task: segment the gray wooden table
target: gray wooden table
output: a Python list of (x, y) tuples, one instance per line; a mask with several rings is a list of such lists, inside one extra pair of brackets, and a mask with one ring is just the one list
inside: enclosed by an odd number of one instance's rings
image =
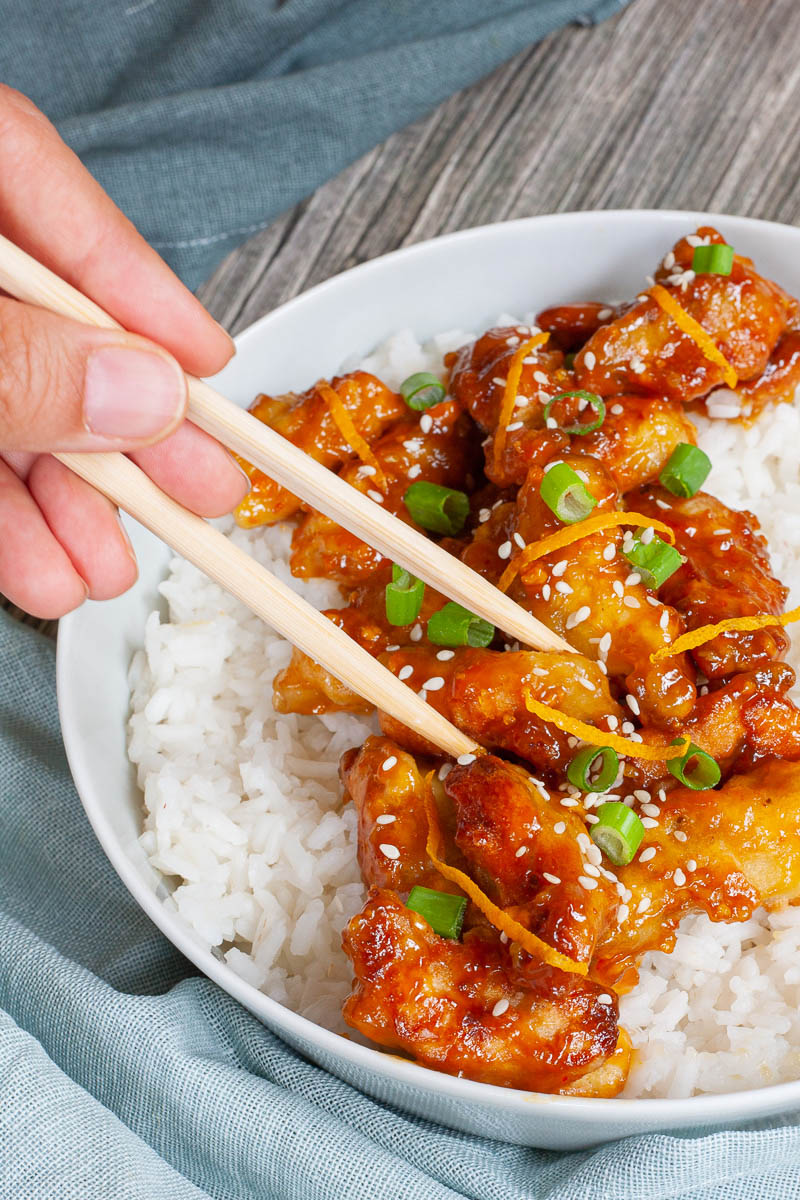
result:
[(793, 223), (800, 219), (800, 2), (796, 0), (634, 0), (628, 9), (599, 27), (572, 26), (525, 51), (481, 83), (451, 98), (425, 119), (393, 136), (229, 256), (199, 293), (216, 318), (234, 333), (305, 288), (370, 257), (447, 231), (510, 218), (564, 210), (624, 207), (690, 208), (744, 214)]

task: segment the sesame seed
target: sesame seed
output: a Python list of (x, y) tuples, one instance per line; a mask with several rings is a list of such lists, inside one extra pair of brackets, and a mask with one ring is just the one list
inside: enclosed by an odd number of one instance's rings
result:
[(427, 433), (431, 431), (433, 424), (433, 419), (429, 413), (424, 413), (420, 419), (420, 428), (423, 433)]
[(660, 815), (660, 810), (656, 805), (649, 803), (644, 803), (641, 810), (647, 817), (658, 818)]
[(619, 721), (616, 715), (611, 714), (607, 716), (606, 720), (608, 727), (610, 731), (616, 730), (619, 724)]
[(586, 875), (592, 877), (599, 878), (600, 872), (596, 865), (586, 862), (583, 865), (583, 869)]
[(640, 708), (637, 698), (630, 694), (626, 694), (626, 703), (634, 715), (640, 715)]
[(524, 422), (522, 421), (516, 421), (506, 426), (506, 432), (513, 432), (523, 428)]
[(589, 891), (596, 889), (598, 884), (596, 879), (583, 875), (578, 875), (578, 882), (583, 889)]
[(629, 574), (625, 581), (624, 587), (636, 586), (635, 585), (641, 582), (642, 577), (640, 573), (634, 571)]
[(381, 769), (384, 771), (388, 771), (397, 764), (397, 756), (392, 755), (383, 761)]
[(434, 676), (425, 681), (422, 686), (425, 690), (432, 691), (438, 691), (443, 687), (445, 682), (443, 677), (439, 676)]
[(641, 914), (647, 911), (650, 907), (651, 903), (651, 899), (648, 897), (644, 897), (638, 904), (636, 909), (637, 913)]
[(369, 489), (367, 492), (367, 496), (376, 503), (381, 504), (385, 501), (382, 493), (374, 489)]
[(618, 906), (617, 913), (617, 919), (618, 923), (621, 923), (627, 919), (629, 915), (629, 909), (628, 905), (623, 903)]
[(497, 552), (499, 558), (504, 560), (509, 558), (512, 550), (512, 546), (511, 541), (507, 540), (500, 545)]
[(642, 863), (652, 860), (655, 856), (656, 852), (656, 848), (651, 846), (644, 850), (639, 856), (639, 861)]
[(486, 523), (490, 518), (491, 514), (491, 510), (487, 508), (482, 508), (479, 512), (479, 516), (478, 518), (480, 523)]
[(421, 468), (420, 464), (413, 464), (409, 469), (407, 473), (407, 478), (414, 479), (418, 477), (421, 473), (422, 468)]
[(566, 825), (564, 821), (560, 821), (555, 824), (553, 828), (555, 833), (560, 835), (565, 833), (566, 829)]
[(677, 830), (674, 832), (674, 836), (679, 842), (686, 843), (688, 835), (682, 830)]
[(588, 606), (583, 606), (575, 612), (569, 615), (566, 620), (565, 625), (567, 629), (573, 628), (588, 619), (591, 614), (591, 608)]
[(621, 598), (624, 596), (624, 590), (622, 582), (618, 580), (615, 580), (612, 586), (612, 588), (616, 595)]
[(604, 993), (597, 997), (597, 1002), (600, 1004), (609, 1005), (613, 1003), (613, 1000), (611, 995), (607, 993)]
[(542, 588), (542, 597), (547, 603), (551, 597), (551, 589), (550, 584), (544, 584)]
[(602, 660), (598, 660), (597, 665), (600, 670), (604, 675), (608, 675), (608, 669), (606, 665)]
[(392, 653), (397, 651), (401, 648), (399, 644), (394, 644), (386, 646), (386, 652)]
[(525, 549), (526, 545), (525, 540), (519, 532), (515, 532), (513, 535), (513, 539), (517, 545), (521, 549)]
[(414, 669), (412, 665), (408, 664), (402, 667), (398, 673), (398, 678), (403, 681), (410, 677), (413, 673)]
[(611, 633), (607, 632), (601, 637), (598, 647), (600, 653), (606, 655), (610, 649), (612, 641)]
[(422, 639), (423, 634), (423, 630), (421, 625), (418, 623), (411, 628), (409, 635), (411, 641), (416, 642)]
[(372, 476), (376, 474), (377, 469), (374, 465), (365, 464), (358, 467), (358, 475), (362, 477)]
[(596, 689), (594, 683), (587, 679), (582, 677), (578, 677), (578, 683), (584, 687), (587, 691), (594, 692)]
[(438, 777), (440, 781), (444, 781), (453, 768), (453, 763), (445, 762), (440, 767), (438, 773)]
[(501, 387), (505, 387), (506, 379), (502, 377), (493, 377), (492, 382), (494, 384)]
[(517, 850), (514, 857), (521, 858), (526, 852), (527, 854), (528, 847), (522, 844)]
[[(585, 853), (587, 858), (595, 867), (602, 867), (602, 854), (599, 848), (591, 841)], [(594, 872), (589, 872), (587, 873), (591, 874)]]
[(464, 766), (469, 765), (476, 760), (476, 756), (471, 753), (466, 753), (458, 756), (457, 761), (458, 765)]
[(581, 923), (585, 922), (586, 918), (585, 914), (582, 914), (578, 912), (573, 910), (572, 914), (572, 918), (576, 921)]
[(400, 850), (393, 844), (384, 843), (379, 845), (380, 850), (384, 856), (391, 860), (397, 860), (400, 856)]
[(394, 814), (383, 814), (377, 817), (376, 822), (379, 825), (387, 825), (395, 822), (397, 818)]
[(521, 339), (517, 336), (513, 335), (506, 338), (506, 344), (511, 347), (516, 347), (519, 343)]
[(500, 940), (502, 944), (507, 944), (508, 942), (508, 935), (501, 931), (500, 936)]
[(603, 321), (608, 320), (613, 314), (613, 310), (610, 308), (602, 308), (597, 314), (597, 319)]
[(561, 883), (561, 879), (557, 876), (548, 872), (543, 872), (543, 878), (552, 884), (556, 885)]
[(588, 836), (583, 832), (579, 832), (576, 837), (576, 841), (578, 845), (585, 853), (589, 846), (592, 844)]
[(596, 355), (591, 351), (587, 351), (584, 355), (584, 364), (588, 370), (594, 369), (596, 362)]
[(562, 580), (560, 580), (555, 586), (555, 590), (559, 593), (565, 595), (569, 595), (573, 594), (573, 588), (569, 584)]
[(662, 613), (660, 619), (659, 624), (661, 629), (666, 630), (668, 626), (669, 622), (669, 611), (665, 608)]
[(452, 650), (444, 649), (437, 652), (436, 656), (437, 660), (444, 661), (448, 661), (454, 657), (454, 651)]
[(636, 597), (628, 595), (624, 597), (623, 601), (624, 605), (630, 608), (640, 608), (640, 601)]
[(547, 428), (552, 429), (558, 428), (558, 422), (554, 417), (550, 416), (546, 418), (545, 424)]
[(616, 403), (610, 407), (610, 412), (614, 415), (621, 415), (624, 411), (624, 407), (620, 404)]
[(578, 806), (578, 801), (574, 799), (565, 797), (560, 800), (561, 806), (569, 808), (576, 807)]
[(509, 1009), (509, 1000), (506, 998), (502, 998), (496, 1002), (492, 1010), (492, 1015), (495, 1017), (500, 1017)]
[(587, 812), (584, 816), (584, 820), (588, 823), (592, 824), (599, 823), (599, 817), (594, 814)]
[(674, 871), (674, 882), (679, 886), (685, 885), (686, 881), (686, 877), (683, 871), (679, 868)]
[(668, 252), (663, 261), (663, 265), (666, 270), (670, 270), (675, 264), (675, 254), (671, 251)]
[(696, 527), (686, 527), (685, 533), (690, 537), (694, 537), (696, 533)]
[(610, 544), (605, 547), (602, 556), (604, 560), (609, 562), (615, 557), (616, 551), (616, 547), (614, 544)]
[(645, 789), (634, 789), (633, 796), (641, 803), (648, 803), (651, 799), (651, 793)]
[(721, 551), (725, 551), (729, 550), (731, 546), (731, 542), (726, 540), (720, 543), (720, 547), (719, 547)]
[(552, 573), (554, 576), (559, 577), (563, 575), (568, 565), (568, 560), (561, 560), (553, 566)]
[(629, 734), (635, 731), (635, 727), (632, 722), (628, 721), (623, 721), (621, 728), (623, 734)]
[(645, 816), (641, 820), (643, 827), (650, 829), (657, 828), (658, 824), (657, 820), (653, 818)]
[(685, 863), (686, 868), (690, 873), (695, 871), (697, 867), (696, 860), (690, 859)]

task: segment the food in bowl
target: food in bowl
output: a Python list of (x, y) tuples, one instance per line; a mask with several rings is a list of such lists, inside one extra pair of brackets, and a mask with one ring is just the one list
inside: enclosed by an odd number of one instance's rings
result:
[[(443, 334), (428, 353), (403, 336), (351, 371), (298, 395), (258, 399), (256, 414), (403, 519), (419, 524), (573, 643), (577, 655), (542, 654), (505, 643), (500, 632), (455, 607), (256, 472), (233, 536), (274, 569), (289, 549), (289, 569), (329, 615), (489, 751), (472, 762), (451, 763), (385, 716), (379, 731), (365, 703), (271, 633), (186, 564), (177, 563), (163, 590), (172, 610), (167, 625), (153, 617), (133, 671), (132, 758), (138, 762), (148, 812), (143, 844), (156, 868), (179, 879), (173, 899), (184, 916), (249, 980), (325, 1024), (356, 974), (345, 1017), (363, 1036), (438, 1069), (508, 1086), (575, 1095), (677, 1094), (773, 1082), (796, 1063), (794, 952), (800, 935), (793, 909), (793, 781), (797, 722), (782, 614), (787, 592), (774, 576), (756, 518), (701, 490), (709, 464), (696, 445), (699, 434), (729, 501), (758, 498), (763, 526), (778, 536), (788, 578), (798, 539), (761, 457), (788, 475), (799, 416), (791, 404), (799, 369), (796, 303), (705, 227), (676, 244), (643, 294), (629, 304), (596, 302), (548, 309), (531, 324), (508, 320), (478, 338)], [(334, 781), (340, 755), (344, 798)], [(353, 968), (337, 946), (342, 931)]]

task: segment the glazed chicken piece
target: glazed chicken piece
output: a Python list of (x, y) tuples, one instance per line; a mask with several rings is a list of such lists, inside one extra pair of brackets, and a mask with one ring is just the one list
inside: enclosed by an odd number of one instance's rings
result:
[[(614, 528), (583, 539), (527, 565), (511, 586), (508, 593), (548, 626), (565, 637), (578, 652), (604, 662), (609, 675), (620, 679), (633, 699), (632, 712), (660, 725), (685, 719), (693, 707), (696, 691), (690, 662), (684, 654), (651, 663), (650, 654), (674, 641), (684, 628), (676, 611), (655, 598), (637, 579), (633, 568), (622, 554), (623, 532)], [(525, 543), (533, 542), (563, 527), (539, 495), (543, 472), (533, 468), (518, 495), (514, 524)], [(588, 489), (598, 502), (595, 513), (617, 509), (617, 492), (605, 468), (593, 458), (571, 454), (562, 459), (582, 475)]]
[(580, 348), (596, 331), (614, 319), (616, 312), (615, 307), (603, 303), (587, 302), (580, 304), (569, 304), (554, 306), (539, 313), (536, 318), (536, 324), (541, 330), (550, 333), (550, 343), (565, 352), (573, 352)]
[[(670, 292), (685, 311), (701, 325), (743, 382), (762, 374), (779, 339), (795, 316), (795, 304), (779, 286), (757, 274), (750, 259), (736, 255), (730, 275), (708, 274), (695, 275), (691, 268), (694, 249), (699, 242), (724, 243), (723, 237), (711, 227), (701, 227), (692, 238), (681, 238), (656, 272), (656, 282)], [(578, 386), (606, 397), (629, 392), (654, 393), (686, 403), (703, 397), (725, 382), (722, 366), (708, 358), (693, 339), (682, 331), (651, 295), (644, 293), (622, 315), (596, 331), (580, 350), (573, 364)]]
[(521, 483), (531, 465), (545, 463), (555, 454), (567, 448), (570, 440), (562, 431), (545, 428), (544, 409), (550, 398), (576, 387), (573, 375), (564, 368), (563, 353), (547, 344), (534, 348), (524, 361), (517, 391), (517, 403), (508, 429), (504, 453), (497, 461), (495, 454), (493, 435), (499, 421), (506, 380), (512, 359), (520, 344), (531, 336), (529, 327), (492, 328), (480, 338), (447, 359), (450, 366), (449, 389), (480, 428), (491, 436), (484, 445), (487, 476), (500, 487)]
[(657, 827), (648, 830), (642, 850), (655, 848), (656, 854), (643, 863), (640, 852), (631, 864), (616, 871), (625, 888), (624, 903), (597, 950), (592, 975), (611, 984), (621, 980), (627, 985), (635, 981), (635, 964), (646, 950), (670, 950), (674, 944), (674, 932), (681, 918), (691, 911), (705, 911), (715, 921), (744, 921), (761, 904), (777, 909), (800, 898), (800, 769), (796, 763), (773, 761), (732, 777), (721, 789), (699, 792), (680, 787), (668, 793), (661, 804)]
[[(342, 940), (354, 966), (356, 988), (344, 1007), (344, 1020), (375, 1043), (407, 1053), (427, 1067), (495, 1085), (553, 1093), (570, 1086), (580, 1090), (579, 1078), (598, 1068), (614, 1053), (617, 1043), (617, 998), (588, 979), (534, 962), (524, 955), (515, 959), (495, 934), (475, 929), (458, 941), (437, 936), (423, 918), (408, 910), (392, 891), (374, 890), (363, 911), (350, 921)], [(609, 1084), (600, 1073), (593, 1083), (601, 1088)]]
[[(424, 430), (417, 417), (398, 422), (370, 447), (386, 478), (385, 492), (376, 482), (372, 467), (353, 461), (343, 468), (339, 476), (408, 524), (414, 524), (402, 499), (411, 483), (421, 480), (461, 490), (472, 491), (481, 458), (479, 437), (472, 421), (454, 401), (446, 401), (427, 410)], [(373, 574), (384, 559), (379, 552), (320, 512), (308, 511), (294, 532), (290, 563), (293, 575), (303, 578), (324, 577), (350, 587), (358, 586)]]
[[(768, 759), (781, 758), (790, 761), (800, 761), (800, 712), (785, 694), (795, 681), (795, 672), (787, 664), (775, 663), (762, 666), (751, 672), (736, 674), (715, 689), (699, 696), (690, 718), (681, 727), (681, 733), (690, 737), (692, 742), (714, 758), (720, 767), (724, 778), (734, 771), (743, 772)], [(673, 786), (673, 779), (664, 762), (651, 762), (633, 757), (625, 763), (625, 790), (648, 789), (653, 791), (661, 785)], [(643, 742), (652, 745), (667, 745), (672, 739), (672, 733), (644, 726), (638, 731)]]
[(603, 425), (593, 433), (572, 438), (573, 451), (594, 457), (604, 465), (619, 492), (623, 493), (657, 479), (677, 445), (696, 442), (696, 429), (685, 415), (679, 402), (658, 396), (620, 395), (608, 400)]
[(781, 337), (762, 374), (747, 382), (738, 385), (735, 393), (739, 400), (743, 413), (750, 421), (758, 416), (768, 404), (792, 401), (800, 384), (800, 331), (790, 330)]
[[(304, 392), (273, 397), (261, 394), (250, 408), (252, 414), (329, 469), (336, 470), (355, 453), (338, 429), (317, 384)], [(369, 442), (373, 442), (389, 425), (409, 412), (400, 395), (393, 392), (374, 376), (361, 370), (332, 379), (331, 383), (359, 432)], [(235, 511), (236, 523), (247, 528), (264, 524), (272, 524), (296, 513), (301, 505), (301, 501), (262, 472), (242, 459), (238, 459), (251, 482), (251, 491)]]
[[(383, 656), (382, 662), (411, 687), (423, 693), (428, 703), (487, 749), (502, 749), (522, 758), (546, 775), (561, 775), (575, 754), (567, 734), (530, 713), (525, 706), (525, 692), (528, 687), (539, 701), (604, 730), (624, 719), (623, 711), (610, 695), (608, 681), (596, 663), (577, 655), (529, 651), (507, 652), (473, 648), (442, 651), (435, 647), (411, 645)], [(436, 748), (383, 712), (380, 723), (387, 735), (416, 753), (438, 754)]]
[[(657, 486), (627, 498), (632, 506), (667, 523), (675, 533), (677, 548), (688, 560), (660, 589), (660, 596), (680, 613), (689, 630), (732, 617), (763, 614), (782, 614), (788, 590), (771, 574), (767, 545), (754, 514), (733, 510), (703, 491), (690, 498), (679, 498)], [(783, 658), (790, 642), (784, 630), (778, 625), (755, 631), (723, 633), (689, 653), (708, 679), (720, 678), (739, 671), (748, 671), (758, 664)]]

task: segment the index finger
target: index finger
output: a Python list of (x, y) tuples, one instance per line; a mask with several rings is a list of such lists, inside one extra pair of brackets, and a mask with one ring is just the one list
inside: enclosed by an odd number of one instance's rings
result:
[(0, 83), (0, 230), (12, 241), (90, 297), (127, 329), (163, 345), (191, 374), (206, 375), (219, 371), (234, 351), (230, 338), (143, 238), (58, 135), (49, 120), (25, 97)]

